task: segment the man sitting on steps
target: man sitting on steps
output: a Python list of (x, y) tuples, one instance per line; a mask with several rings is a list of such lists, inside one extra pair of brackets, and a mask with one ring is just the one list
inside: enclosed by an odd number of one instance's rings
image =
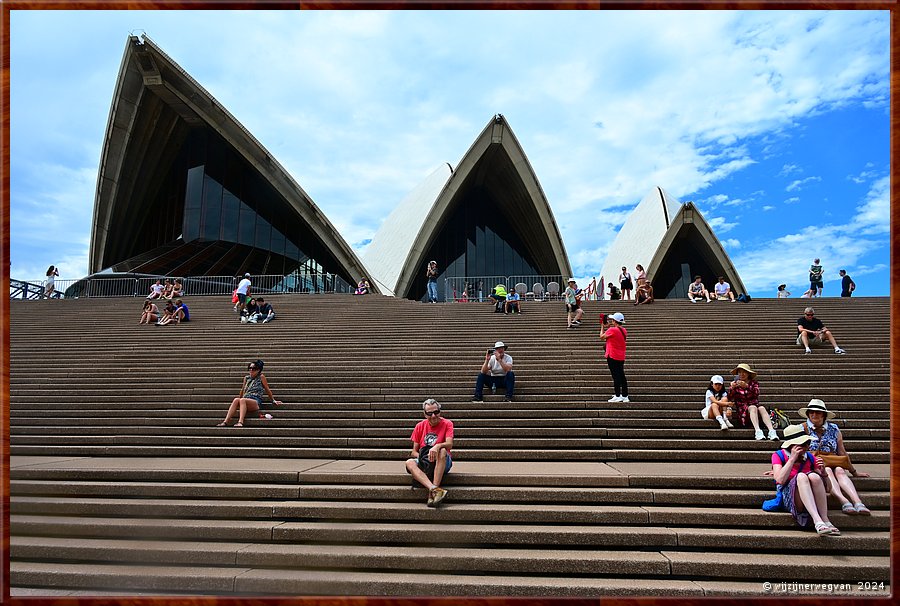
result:
[(451, 451), (454, 435), (453, 422), (441, 417), (441, 405), (435, 399), (429, 398), (423, 402), (424, 420), (418, 423), (411, 434), (412, 446), (411, 457), (406, 462), (406, 471), (412, 475), (413, 479), (429, 490), (427, 506), (436, 507), (445, 497), (448, 491), (440, 486), (444, 476), (452, 467)]
[(515, 375), (512, 370), (513, 360), (511, 356), (505, 353), (506, 347), (502, 341), (497, 341), (493, 348), (488, 349), (482, 366), (476, 380), (475, 391), (472, 402), (483, 402), (483, 389), (485, 385), (492, 389), (498, 386), (506, 388), (505, 402), (512, 401), (514, 392)]
[(804, 311), (804, 316), (799, 318), (797, 322), (798, 333), (797, 344), (802, 344), (805, 348), (805, 354), (811, 354), (810, 343), (811, 338), (816, 343), (822, 343), (827, 339), (834, 348), (835, 354), (845, 354), (844, 350), (838, 346), (831, 332), (820, 319), (815, 318), (815, 313), (813, 307), (807, 307)]

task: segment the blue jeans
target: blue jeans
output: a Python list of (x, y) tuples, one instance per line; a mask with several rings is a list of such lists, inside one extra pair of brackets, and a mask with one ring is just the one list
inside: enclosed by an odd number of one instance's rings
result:
[(513, 398), (515, 375), (513, 371), (508, 371), (505, 376), (493, 376), (479, 373), (476, 380), (474, 397), (482, 399), (483, 389), (486, 384), (489, 387), (506, 387), (506, 397)]
[(428, 281), (427, 285), (428, 297), (429, 302), (436, 302), (438, 298), (437, 289), (437, 281)]

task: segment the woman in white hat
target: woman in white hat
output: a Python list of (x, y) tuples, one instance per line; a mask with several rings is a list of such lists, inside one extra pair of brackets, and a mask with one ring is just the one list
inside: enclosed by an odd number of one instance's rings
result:
[(736, 377), (730, 384), (730, 400), (734, 403), (740, 424), (746, 427), (748, 418), (755, 431), (754, 439), (759, 440), (765, 439), (760, 425), (760, 421), (768, 428), (768, 439), (777, 441), (778, 435), (772, 424), (768, 411), (759, 402), (759, 385), (756, 379), (757, 373), (746, 364), (741, 363), (731, 371)]
[(724, 387), (724, 378), (718, 374), (711, 377), (705, 398), (705, 406), (701, 412), (701, 418), (710, 420), (715, 419), (719, 424), (721, 430), (727, 430), (734, 427), (729, 419), (731, 412), (731, 404), (728, 400), (727, 392)]
[(781, 444), (782, 448), (774, 453), (771, 458), (775, 483), (783, 486), (782, 495), (784, 508), (788, 510), (799, 526), (808, 527), (812, 522), (817, 533), (821, 536), (831, 535), (836, 536), (841, 532), (829, 521), (827, 507), (827, 487), (829, 483), (824, 467), (819, 459), (807, 451), (811, 438), (806, 432), (803, 425), (791, 425), (784, 429), (785, 441)]
[(809, 449), (818, 453), (838, 455), (845, 458), (849, 469), (838, 466), (832, 467), (825, 462), (827, 474), (831, 481), (830, 493), (840, 501), (842, 512), (849, 515), (871, 515), (870, 511), (862, 502), (848, 474), (857, 477), (869, 477), (868, 473), (857, 471), (845, 450), (840, 430), (837, 425), (828, 421), (835, 417), (836, 413), (827, 409), (823, 400), (813, 398), (807, 406), (798, 411), (799, 415), (808, 418), (804, 426), (811, 437)]

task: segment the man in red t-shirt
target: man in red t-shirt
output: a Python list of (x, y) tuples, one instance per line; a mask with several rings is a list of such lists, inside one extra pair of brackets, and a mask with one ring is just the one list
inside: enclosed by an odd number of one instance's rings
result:
[(452, 466), (450, 451), (452, 447), (454, 431), (452, 422), (441, 417), (441, 404), (430, 398), (423, 402), (423, 412), (426, 418), (417, 424), (411, 435), (412, 445), (411, 457), (406, 462), (406, 470), (418, 482), (430, 490), (426, 506), (435, 507), (443, 500), (448, 491), (440, 487), (444, 475), (449, 472)]

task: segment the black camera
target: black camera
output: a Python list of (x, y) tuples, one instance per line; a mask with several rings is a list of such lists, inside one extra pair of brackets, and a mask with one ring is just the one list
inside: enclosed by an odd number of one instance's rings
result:
[(487, 350), (487, 354), (490, 355), (494, 353), (495, 353), (495, 348), (488, 348)]

